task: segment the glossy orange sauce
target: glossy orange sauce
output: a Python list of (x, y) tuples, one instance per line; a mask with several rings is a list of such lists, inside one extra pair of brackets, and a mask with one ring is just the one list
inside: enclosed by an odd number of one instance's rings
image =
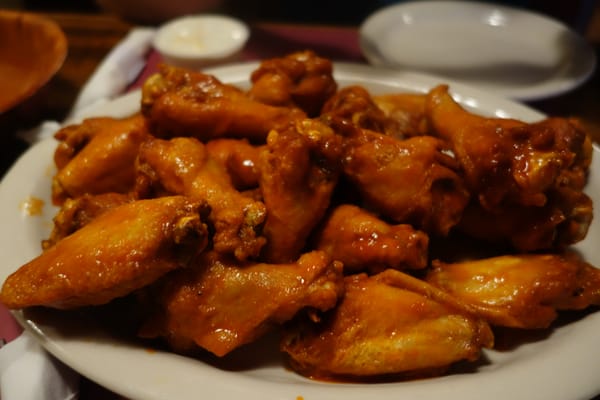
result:
[(30, 196), (20, 204), (20, 210), (25, 214), (31, 216), (37, 216), (41, 215), (44, 205), (44, 201), (41, 199), (31, 196)]

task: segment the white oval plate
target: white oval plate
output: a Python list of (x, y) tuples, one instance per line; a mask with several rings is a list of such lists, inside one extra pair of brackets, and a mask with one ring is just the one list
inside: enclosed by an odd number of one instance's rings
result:
[[(509, 351), (485, 351), (484, 361), (471, 370), (438, 378), (384, 384), (349, 384), (317, 382), (304, 378), (284, 368), (277, 351), (259, 344), (249, 346), (233, 355), (233, 368), (226, 368), (204, 361), (160, 351), (150, 351), (140, 342), (132, 338), (123, 338), (83, 313), (68, 313), (50, 310), (37, 310), (37, 312), (16, 312), (16, 317), (52, 354), (83, 375), (130, 399), (148, 400), (237, 399), (255, 400), (296, 399), (301, 397), (307, 400), (353, 400), (398, 398), (429, 400), (450, 399), (473, 400), (539, 399), (552, 400), (584, 399), (600, 393), (600, 349), (597, 338), (600, 327), (600, 312), (593, 313), (551, 331), (542, 339), (524, 343)], [(0, 282), (21, 265), (40, 253), (40, 241), (48, 236), (56, 209), (50, 204), (50, 180), (54, 171), (52, 157), (56, 144), (52, 138), (35, 145), (20, 158), (6, 175), (0, 186), (0, 247), (3, 261), (0, 265)], [(440, 78), (351, 64), (335, 64), (335, 75), (340, 85), (360, 84), (375, 93), (392, 92), (422, 92), (444, 81)], [(451, 84), (453, 95), (466, 106), (483, 114), (515, 117), (528, 121), (540, 120), (542, 115), (522, 105), (458, 84)], [(91, 115), (125, 116), (139, 109), (140, 92), (134, 92), (95, 109)], [(247, 87), (250, 73), (256, 68), (257, 63), (246, 63), (210, 70), (224, 81)], [(600, 237), (600, 224), (595, 221), (586, 240), (577, 246), (590, 262), (600, 266), (600, 254), (596, 248)], [(596, 148), (588, 190), (596, 203), (600, 203), (600, 154)], [(45, 201), (41, 215), (30, 216), (21, 211), (22, 203), (32, 196)]]
[(368, 17), (360, 27), (360, 46), (369, 63), (408, 70), (416, 70), (434, 74), (467, 83), (506, 97), (522, 100), (535, 100), (563, 93), (577, 86), (586, 80), (595, 68), (596, 56), (591, 46), (581, 37), (561, 23), (536, 13), (499, 5), (467, 1), (416, 1), (384, 7)]

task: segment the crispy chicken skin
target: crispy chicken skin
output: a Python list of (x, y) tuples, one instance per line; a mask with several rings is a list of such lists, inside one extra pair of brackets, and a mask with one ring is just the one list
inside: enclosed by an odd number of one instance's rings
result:
[(373, 215), (360, 207), (350, 204), (344, 204), (335, 208), (327, 217), (318, 231), (314, 247), (324, 251), (343, 263), (345, 273), (367, 272), (372, 274), (380, 272), (388, 268), (399, 269), (421, 269), (426, 267), (428, 262), (428, 236), (424, 233), (414, 229), (411, 225), (405, 224), (391, 225)]
[(468, 201), (469, 196), (458, 173), (458, 166), (453, 158), (445, 153), (447, 147), (442, 140), (429, 136), (419, 136), (403, 140), (366, 130), (358, 129), (353, 136), (346, 137), (344, 143), (343, 172), (356, 187), (369, 208), (397, 223), (409, 223), (429, 234), (446, 235), (453, 226), (457, 224)]
[(321, 220), (330, 204), (333, 192), (338, 181), (340, 167), (341, 143), (342, 138), (327, 126), (316, 120), (306, 119), (281, 132), (273, 131), (269, 134), (266, 148), (261, 152), (260, 163), (260, 190), (268, 212), (263, 232), (267, 242), (261, 255), (264, 260), (273, 263), (290, 262), (299, 256), (311, 232)]
[(307, 307), (318, 310), (326, 310), (334, 307), (343, 290), (342, 269), (338, 262), (333, 262), (325, 253), (316, 251), (302, 255), (295, 263), (283, 264), (249, 263), (243, 264), (213, 252), (203, 253), (190, 268), (180, 270), (166, 277), (155, 288), (158, 313), (150, 318), (140, 332), (141, 337), (164, 337), (171, 347), (178, 352), (188, 352), (198, 346), (219, 356), (223, 356), (242, 345), (252, 341), (274, 327), (290, 319), (301, 309)]
[(145, 142), (140, 149), (138, 160), (138, 182), (137, 186), (138, 196), (144, 197), (144, 192), (153, 192), (184, 195), (200, 200), (205, 200), (211, 209), (208, 220), (214, 230), (212, 245), (217, 252), (234, 254), (240, 260), (257, 257), (266, 240), (259, 234), (266, 215), (266, 209), (263, 203), (244, 195), (235, 189), (224, 166), (209, 155), (204, 144), (195, 138), (187, 137), (179, 137), (168, 140), (154, 138)]
[(9, 276), (3, 285), (0, 295), (0, 301), (10, 308), (20, 308), (40, 305), (62, 309), (103, 304), (147, 285), (171, 270), (185, 266), (194, 255), (203, 250), (207, 240), (207, 229), (200, 216), (202, 203), (180, 196), (174, 196), (128, 203), (113, 209), (99, 216), (79, 230), (63, 239)]
[(370, 278), (365, 274), (352, 275), (345, 278), (345, 294), (339, 305), (318, 322), (296, 318), (292, 323), (287, 324), (281, 344), (281, 349), (288, 354), (292, 368), (302, 374), (317, 378), (338, 377), (354, 378), (405, 373), (416, 374), (426, 374), (439, 373), (452, 363), (462, 360), (475, 360), (479, 358), (482, 347), (492, 347), (493, 335), (487, 323), (468, 314), (468, 308), (426, 283), (396, 270), (388, 270)]
[(55, 136), (59, 143), (55, 152), (55, 163), (58, 170), (53, 179), (52, 188), (52, 196), (54, 204), (61, 204), (66, 198), (75, 197), (85, 194), (97, 194), (107, 192), (118, 192), (125, 193), (132, 189), (135, 178), (134, 163), (140, 144), (149, 137), (146, 121), (139, 113), (128, 118), (120, 119), (105, 117), (87, 119), (79, 124), (66, 126), (58, 131)]
[(142, 112), (148, 120), (153, 134), (161, 137), (192, 136), (204, 141), (224, 136), (238, 138), (245, 138), (257, 142), (264, 142), (269, 131), (286, 125), (292, 120), (305, 117), (304, 112), (297, 108), (271, 106), (252, 99), (240, 89), (223, 83), (213, 76), (172, 66), (163, 65), (158, 72), (147, 79), (142, 88)]
[(333, 67), (330, 60), (318, 56), (312, 51), (307, 50), (293, 53), (283, 57), (264, 60), (257, 69), (251, 75), (252, 86), (248, 93), (250, 97), (263, 103), (275, 106), (294, 107), (300, 108), (310, 117), (314, 117), (320, 114), (323, 104), (337, 91), (337, 84), (333, 76)]
[(571, 309), (583, 309), (591, 305), (600, 305), (600, 270), (584, 262), (574, 254), (524, 254), (520, 255), (504, 255), (486, 259), (453, 263), (433, 262), (433, 269), (426, 275), (426, 281), (475, 308), (479, 315), (494, 325), (530, 329), (548, 327), (557, 315), (556, 310)]
[[(461, 167), (467, 187), (474, 197), (473, 208), (474, 217), (467, 217), (461, 225), (466, 232), (478, 236), (495, 223), (510, 217), (513, 210), (519, 215), (522, 208), (528, 208), (521, 214), (538, 215), (527, 219), (527, 224), (517, 223), (502, 233), (507, 241), (520, 250), (527, 251), (563, 247), (581, 240), (585, 235), (592, 218), (591, 200), (581, 192), (585, 184), (592, 153), (591, 139), (575, 122), (560, 118), (551, 118), (531, 124), (512, 119), (488, 118), (473, 114), (464, 109), (449, 96), (447, 85), (431, 89), (426, 100), (426, 110), (428, 119), (435, 134), (449, 142)], [(530, 240), (529, 235), (535, 236), (538, 240)]]

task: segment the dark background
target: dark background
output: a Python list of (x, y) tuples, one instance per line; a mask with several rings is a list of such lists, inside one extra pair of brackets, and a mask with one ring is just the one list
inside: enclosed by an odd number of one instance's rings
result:
[[(219, 11), (224, 11), (242, 18), (248, 20), (308, 23), (318, 24), (323, 23), (345, 25), (355, 25), (360, 23), (371, 13), (380, 8), (390, 4), (401, 2), (397, 0), (255, 0), (226, 0), (224, 6)], [(579, 31), (583, 31), (598, 1), (594, 0), (562, 0), (558, 1), (540, 0), (517, 0), (489, 1), (495, 3), (509, 5), (540, 12), (560, 20)], [(18, 8), (44, 12), (73, 12), (96, 13), (102, 11), (94, 0), (0, 0), (0, 8)]]

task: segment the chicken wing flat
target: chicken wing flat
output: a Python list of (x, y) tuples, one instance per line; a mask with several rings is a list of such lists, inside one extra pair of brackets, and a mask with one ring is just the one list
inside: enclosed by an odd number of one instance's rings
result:
[(333, 76), (333, 67), (330, 60), (318, 56), (313, 51), (307, 50), (292, 53), (283, 57), (263, 60), (258, 68), (251, 75), (252, 86), (248, 93), (250, 97), (263, 103), (275, 106), (294, 107), (300, 108), (310, 117), (314, 117), (320, 114), (322, 106), (337, 90), (337, 83)]
[(567, 309), (583, 309), (591, 305), (600, 305), (600, 270), (586, 263), (573, 254), (526, 254), (524, 255), (506, 255), (485, 259), (447, 264), (439, 261), (434, 261), (433, 268), (426, 276), (426, 281), (473, 307), (484, 318), (494, 325), (521, 328), (547, 328), (557, 316), (556, 310)]
[(252, 341), (274, 327), (290, 319), (301, 309), (307, 307), (318, 310), (326, 310), (334, 307), (343, 290), (342, 271), (341, 264), (332, 261), (324, 252), (312, 252), (301, 256), (296, 262), (288, 264), (272, 264), (256, 263), (240, 264), (236, 261), (213, 252), (206, 252), (190, 267), (171, 274), (161, 281), (157, 290), (158, 313), (150, 318), (140, 332), (142, 337), (164, 337), (173, 349), (180, 352), (188, 352), (198, 346), (219, 356), (223, 356), (242, 345)]
[(398, 223), (409, 223), (429, 234), (446, 235), (452, 227), (458, 223), (469, 198), (469, 194), (464, 187), (463, 181), (458, 174), (458, 165), (452, 157), (445, 153), (447, 149), (446, 145), (442, 140), (429, 136), (419, 136), (403, 140), (366, 130), (356, 130), (355, 134), (346, 138), (344, 143), (343, 172), (356, 187), (369, 208)]
[[(463, 172), (468, 189), (474, 195), (475, 218), (466, 219), (463, 228), (469, 233), (477, 236), (479, 225), (490, 226), (497, 220), (505, 218), (514, 210), (524, 207), (529, 209), (523, 213), (536, 214), (542, 218), (528, 219), (529, 225), (519, 224), (515, 231), (506, 232), (505, 238), (520, 250), (530, 251), (570, 245), (582, 239), (586, 233), (592, 218), (591, 200), (582, 192), (585, 183), (591, 159), (592, 149), (590, 137), (573, 121), (560, 118), (552, 118), (531, 124), (512, 119), (488, 118), (473, 114), (464, 109), (449, 96), (447, 85), (431, 89), (426, 101), (427, 116), (436, 135), (449, 141)], [(525, 243), (515, 239), (519, 230), (524, 233)], [(526, 240), (529, 234), (536, 236), (540, 241)]]
[(146, 121), (139, 113), (128, 118), (118, 119), (106, 117), (86, 119), (81, 124), (71, 125), (60, 130), (54, 135), (59, 142), (55, 154), (55, 163), (58, 169), (52, 184), (52, 196), (54, 204), (61, 204), (66, 198), (79, 196), (85, 194), (97, 194), (107, 192), (118, 192), (125, 193), (132, 189), (135, 178), (135, 160), (140, 144), (149, 137)]
[(87, 224), (100, 215), (109, 210), (133, 200), (133, 198), (127, 194), (109, 192), (96, 195), (91, 195), (87, 194), (74, 198), (67, 199), (63, 204), (53, 219), (53, 229), (49, 238), (42, 243), (43, 248), (46, 249)]
[(204, 141), (223, 136), (248, 139), (257, 142), (264, 142), (269, 131), (286, 125), (292, 120), (305, 117), (304, 112), (297, 108), (271, 106), (252, 99), (240, 89), (223, 83), (213, 76), (176, 67), (163, 65), (158, 72), (147, 79), (142, 88), (142, 112), (147, 118), (153, 133), (161, 137), (192, 136)]
[(387, 268), (400, 269), (421, 269), (426, 267), (428, 262), (428, 236), (407, 224), (391, 225), (356, 205), (344, 204), (337, 207), (328, 215), (315, 240), (315, 248), (325, 251), (335, 259), (343, 262), (345, 273), (367, 272), (371, 274), (381, 272)]
[(180, 137), (167, 140), (154, 138), (145, 142), (140, 149), (138, 159), (138, 195), (143, 196), (148, 186), (159, 193), (184, 195), (207, 202), (211, 209), (208, 221), (214, 229), (212, 244), (216, 251), (224, 253), (232, 253), (241, 260), (258, 256), (266, 239), (259, 234), (266, 216), (265, 204), (244, 195), (235, 189), (225, 167), (209, 155), (204, 144), (195, 138), (187, 137)]
[(325, 125), (316, 120), (306, 119), (297, 123), (282, 132), (272, 131), (269, 135), (266, 148), (261, 152), (260, 165), (260, 189), (268, 212), (263, 232), (268, 241), (261, 255), (264, 260), (273, 263), (288, 262), (298, 258), (312, 230), (321, 220), (330, 204), (333, 192), (338, 181), (340, 166), (341, 144), (342, 138)]
[(215, 139), (206, 143), (206, 150), (211, 157), (221, 163), (226, 169), (235, 188), (239, 190), (246, 190), (258, 187), (259, 175), (258, 164), (260, 156), (259, 155), (264, 145), (254, 145), (245, 139), (224, 139)]
[(479, 358), (482, 347), (492, 347), (493, 336), (488, 324), (465, 311), (465, 307), (426, 283), (395, 270), (388, 270), (370, 278), (365, 274), (352, 275), (345, 278), (345, 294), (340, 304), (319, 322), (296, 319), (286, 327), (281, 344), (282, 350), (288, 354), (292, 368), (302, 374), (318, 378), (357, 378), (396, 374), (427, 375), (440, 373), (451, 364), (460, 360), (475, 360)]
[(190, 259), (205, 248), (207, 236), (206, 226), (202, 221), (200, 215), (202, 203), (179, 196), (174, 196), (128, 203), (108, 211), (46, 250), (39, 256), (21, 267), (6, 279), (0, 293), (0, 301), (11, 309), (41, 305), (56, 308), (70, 308), (82, 306), (103, 304), (149, 284), (169, 271), (186, 265)]

